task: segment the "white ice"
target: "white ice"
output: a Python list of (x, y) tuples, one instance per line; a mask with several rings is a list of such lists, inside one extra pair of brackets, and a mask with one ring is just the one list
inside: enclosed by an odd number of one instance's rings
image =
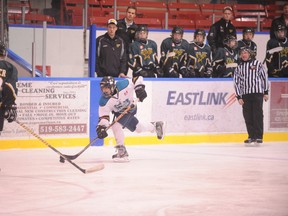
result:
[[(111, 146), (99, 147), (91, 147), (73, 162), (84, 168), (89, 168), (99, 163), (105, 163), (105, 169), (94, 173), (84, 174), (68, 163), (63, 164), (59, 163), (59, 156), (49, 148), (39, 149), (24, 149), (0, 150), (0, 215), (7, 216), (66, 216), (199, 216), (288, 216), (288, 143), (274, 143), (270, 142), (258, 147), (246, 147), (240, 143), (210, 144), (191, 144), (151, 145), (127, 146), (131, 161), (127, 163), (113, 163), (111, 157), (115, 149)], [(75, 154), (83, 148), (60, 148), (59, 150), (66, 154)]]

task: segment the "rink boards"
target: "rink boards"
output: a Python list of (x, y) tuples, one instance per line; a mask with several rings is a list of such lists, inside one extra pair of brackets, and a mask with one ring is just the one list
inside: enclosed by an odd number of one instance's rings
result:
[[(130, 145), (149, 144), (190, 143), (207, 143), (242, 142), (247, 136), (241, 107), (235, 98), (232, 79), (145, 79), (146, 87), (148, 96), (143, 103), (137, 103), (138, 111), (137, 116), (140, 121), (167, 121), (165, 140), (158, 141), (154, 134), (148, 133), (139, 134), (131, 132), (125, 129), (126, 144)], [(33, 134), (37, 134), (51, 145), (65, 147), (86, 145), (96, 137), (95, 127), (98, 121), (98, 104), (100, 93), (99, 84), (100, 78), (61, 78), (37, 79), (23, 78), (18, 81), (18, 96), (17, 100), (18, 110), (18, 121), (26, 125), (31, 130), (27, 132), (15, 122), (11, 123), (5, 122), (4, 129), (0, 137), (1, 141), (0, 149), (17, 148), (37, 148), (46, 147), (44, 143), (36, 139)], [(288, 81), (284, 79), (270, 79), (270, 100), (264, 104), (264, 141), (288, 141)], [(94, 145), (111, 145), (115, 144), (111, 130), (108, 138), (104, 140), (97, 140)]]

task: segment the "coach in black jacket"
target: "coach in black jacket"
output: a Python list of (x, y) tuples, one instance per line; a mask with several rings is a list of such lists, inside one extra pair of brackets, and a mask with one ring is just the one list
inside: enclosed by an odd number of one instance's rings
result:
[(223, 40), (229, 35), (231, 35), (237, 38), (236, 32), (236, 28), (234, 26), (231, 22), (231, 20), (233, 16), (233, 12), (231, 7), (227, 6), (223, 8), (223, 18), (213, 24), (210, 28), (207, 38), (209, 45), (210, 45), (213, 56), (215, 55), (217, 48), (222, 47), (224, 47)]
[(134, 19), (136, 16), (137, 9), (133, 6), (129, 6), (126, 11), (126, 15), (123, 19), (117, 20), (118, 24), (118, 28), (116, 32), (116, 34), (122, 38), (124, 40), (125, 44), (126, 50), (128, 50), (130, 44), (134, 41), (135, 37), (136, 29), (137, 31), (137, 26), (134, 21)]
[(96, 71), (97, 77), (111, 76), (114, 77), (126, 77), (127, 73), (127, 58), (125, 46), (124, 42), (122, 38), (116, 35), (117, 25), (117, 21), (114, 19), (109, 19), (107, 25), (107, 33), (96, 38)]

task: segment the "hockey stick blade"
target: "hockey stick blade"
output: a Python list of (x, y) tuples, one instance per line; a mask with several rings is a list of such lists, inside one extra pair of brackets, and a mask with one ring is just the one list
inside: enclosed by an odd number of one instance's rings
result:
[(79, 166), (75, 163), (73, 162), (59, 151), (48, 143), (47, 141), (42, 138), (37, 134), (30, 128), (24, 124), (20, 122), (17, 120), (14, 121), (29, 133), (32, 135), (51, 149), (59, 155), (66, 160), (72, 165), (82, 172), (82, 173), (87, 174), (85, 173), (90, 173), (98, 171), (103, 169), (104, 168), (104, 164), (99, 164), (96, 166), (86, 169), (84, 169)]
[(103, 163), (99, 164), (96, 165), (96, 166), (89, 168), (85, 170), (85, 173), (90, 173), (99, 171), (104, 169), (105, 167)]

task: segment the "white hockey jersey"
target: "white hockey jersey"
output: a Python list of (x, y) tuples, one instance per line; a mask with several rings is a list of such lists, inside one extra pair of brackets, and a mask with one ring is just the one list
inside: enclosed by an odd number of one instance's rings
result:
[(99, 120), (98, 124), (100, 125), (104, 125), (107, 127), (109, 126), (110, 118), (110, 116), (109, 118), (111, 112), (117, 113), (121, 113), (122, 112), (129, 106), (134, 102), (134, 95), (135, 89), (134, 91), (135, 86), (139, 85), (143, 85), (143, 77), (136, 77), (132, 79), (126, 79), (117, 81), (116, 84), (116, 89), (113, 95), (109, 98), (101, 97), (99, 103)]

